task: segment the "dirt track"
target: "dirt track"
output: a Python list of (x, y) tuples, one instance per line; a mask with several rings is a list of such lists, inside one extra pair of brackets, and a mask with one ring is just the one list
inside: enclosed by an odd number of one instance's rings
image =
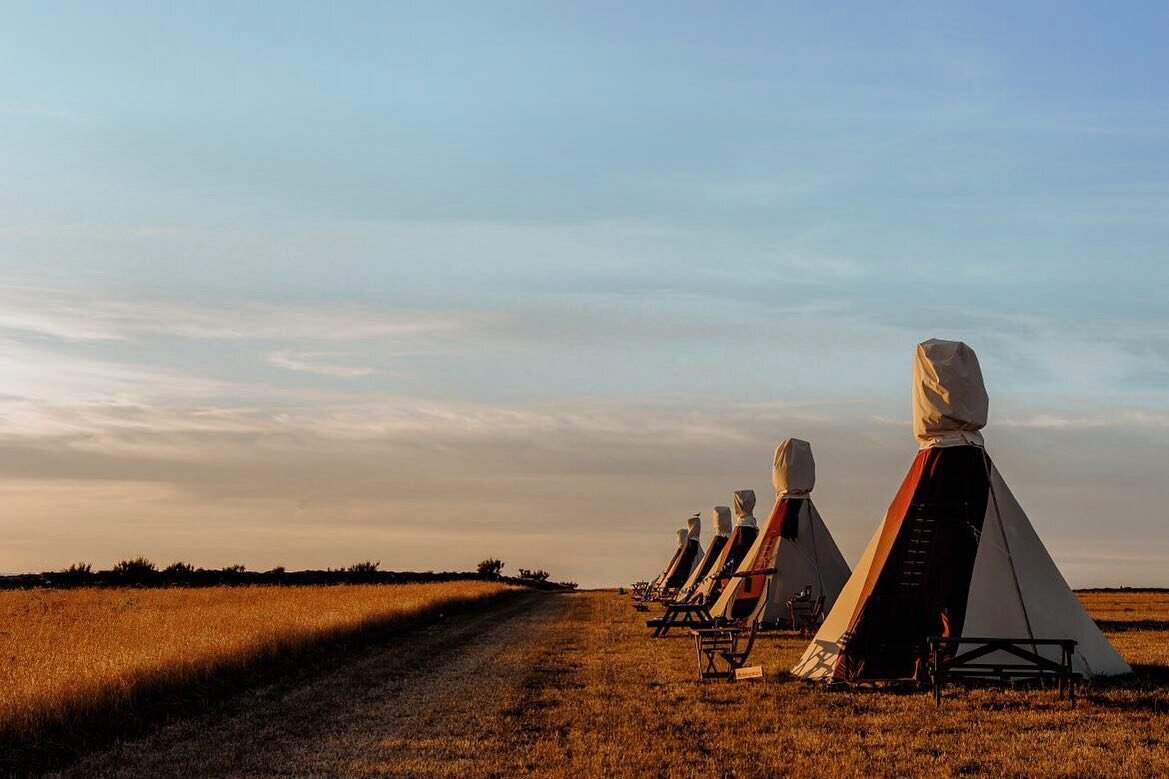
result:
[(334, 668), (260, 689), (201, 717), (168, 726), (153, 736), (119, 745), (71, 767), (66, 776), (219, 776), (294, 775), (466, 776), (522, 770), (523, 752), (515, 750), (521, 728), (513, 728), (516, 714), (525, 710), (526, 686), (552, 642), (548, 634), (577, 596), (528, 594), (476, 614), (458, 616), (379, 647), (364, 650)]

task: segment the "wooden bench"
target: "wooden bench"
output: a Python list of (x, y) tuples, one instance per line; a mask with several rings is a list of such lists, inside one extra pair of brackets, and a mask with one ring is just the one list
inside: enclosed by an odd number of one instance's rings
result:
[(647, 627), (654, 629), (653, 638), (665, 637), (672, 628), (708, 628), (714, 626), (714, 621), (709, 611), (709, 606), (704, 603), (668, 603), (663, 617), (646, 621)]
[[(699, 679), (721, 678), (733, 681), (735, 677), (735, 671), (745, 665), (750, 655), (759, 627), (759, 620), (754, 620), (743, 641), (743, 629), (736, 627), (708, 628), (691, 631), (695, 641)], [(725, 670), (718, 667), (720, 659), (726, 666)]]
[[(1006, 684), (1017, 679), (1057, 680), (1060, 699), (1067, 693), (1071, 706), (1075, 707), (1075, 684), (1082, 677), (1074, 672), (1072, 662), (1077, 641), (1070, 639), (951, 637), (930, 636), (927, 640), (926, 665), (932, 685), (936, 705), (940, 705), (942, 687), (951, 679), (997, 680)], [(1061, 655), (1059, 662), (1039, 655), (1039, 647), (1059, 647)], [(1012, 657), (1002, 659), (990, 658), (995, 652), (1003, 652)], [(965, 651), (959, 651), (966, 646), (974, 647)]]

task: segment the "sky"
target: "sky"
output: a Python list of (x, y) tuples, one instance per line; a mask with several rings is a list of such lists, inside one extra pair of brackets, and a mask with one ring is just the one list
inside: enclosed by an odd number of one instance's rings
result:
[(1161, 3), (890, 3), (863, 9), (830, 3), (499, 3), (6, 3), (0, 35), (0, 452), (0, 571), (51, 570), (82, 559), (102, 568), (133, 555), (205, 565), (328, 567), (371, 558), (392, 569), (467, 569), (488, 555), (595, 587), (652, 577), (673, 551), (676, 529), (696, 510), (706, 519), (739, 488), (755, 488), (767, 516), (773, 448), (788, 435), (811, 440), (819, 464), (815, 501), (849, 562), (855, 562), (914, 458), (909, 388), (914, 345), (930, 336), (966, 340), (979, 354), (992, 401), (986, 445), (1071, 585), (1166, 585), (1169, 436), (1169, 10)]

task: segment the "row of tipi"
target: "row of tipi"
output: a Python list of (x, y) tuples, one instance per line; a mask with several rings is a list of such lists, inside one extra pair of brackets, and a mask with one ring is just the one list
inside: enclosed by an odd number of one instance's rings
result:
[[(761, 530), (754, 517), (755, 495), (750, 489), (734, 493), (734, 523), (728, 506), (715, 508), (716, 535), (704, 553), (700, 546), (698, 514), (679, 533), (678, 549), (658, 580), (663, 586), (710, 603), (713, 618), (728, 622), (758, 613), (768, 623), (785, 617), (788, 598), (802, 589), (804, 597), (823, 598), (825, 618), (792, 673), (803, 678), (852, 683), (912, 679), (927, 636), (998, 638), (1074, 638), (1073, 669), (1086, 677), (1120, 675), (1131, 670), (1082, 607), (986, 451), (981, 431), (987, 422), (988, 399), (976, 353), (962, 342), (929, 340), (916, 347), (913, 386), (914, 432), (921, 447), (906, 477), (856, 567), (851, 572), (811, 499), (816, 469), (809, 442), (787, 438), (776, 451), (773, 474), (777, 502)], [(727, 569), (748, 572), (774, 569), (763, 612), (757, 610), (763, 588), (763, 574), (728, 578), (711, 575)]]

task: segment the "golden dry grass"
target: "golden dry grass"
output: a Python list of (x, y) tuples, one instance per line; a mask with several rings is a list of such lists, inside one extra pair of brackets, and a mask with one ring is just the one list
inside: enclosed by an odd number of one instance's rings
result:
[(408, 623), (442, 611), (486, 600), (513, 588), (483, 581), (429, 584), (278, 588), (273, 587), (178, 589), (35, 591), (0, 592), (0, 744), (37, 745), (38, 741), (82, 736), (97, 723), (117, 722), (120, 717), (143, 715), (141, 707), (164, 695), (174, 695), (279, 662), (320, 643)]
[(556, 648), (549, 653), (548, 688), (535, 699), (546, 704), (528, 764), (535, 775), (830, 776), (914, 775), (1149, 776), (1169, 773), (1169, 695), (1164, 686), (1169, 676), (1168, 633), (1160, 619), (1169, 609), (1169, 596), (1161, 594), (1092, 595), (1084, 599), (1139, 674), (1129, 681), (1091, 687), (1073, 711), (1050, 691), (948, 690), (943, 707), (936, 709), (929, 695), (873, 692), (831, 692), (785, 674), (806, 647), (806, 641), (785, 633), (763, 637), (752, 660), (763, 665), (769, 678), (764, 684), (695, 683), (693, 651), (687, 638), (647, 641), (641, 615), (615, 596), (579, 600)]
[(1133, 680), (1090, 687), (1073, 711), (1051, 691), (949, 690), (939, 710), (927, 694), (833, 692), (785, 675), (806, 644), (795, 635), (777, 634), (761, 638), (754, 660), (767, 669), (764, 683), (695, 682), (693, 650), (687, 636), (649, 641), (642, 614), (611, 592), (563, 595), (530, 594), (498, 609), (464, 616), (383, 645), (292, 688), (265, 691), (226, 712), (183, 723), (93, 757), (75, 766), (76, 776), (288, 775), (437, 777), (530, 775), (547, 777), (624, 776), (1152, 776), (1169, 774), (1169, 629), (1169, 594), (1087, 594), (1083, 600), (1139, 673)]
[(1169, 682), (1169, 593), (1123, 593), (1091, 592), (1079, 594), (1080, 599), (1116, 647), (1141, 676), (1165, 674), (1163, 681)]
[(539, 714), (527, 706), (530, 681), (540, 658), (553, 644), (551, 634), (561, 626), (571, 595), (526, 593), (409, 633), (400, 639), (373, 644), (325, 671), (261, 688), (230, 701), (219, 711), (177, 722), (146, 738), (125, 742), (74, 765), (67, 775), (79, 777), (302, 776), (418, 776), (475, 777), (516, 774), (517, 739), (525, 726), (519, 717)]

